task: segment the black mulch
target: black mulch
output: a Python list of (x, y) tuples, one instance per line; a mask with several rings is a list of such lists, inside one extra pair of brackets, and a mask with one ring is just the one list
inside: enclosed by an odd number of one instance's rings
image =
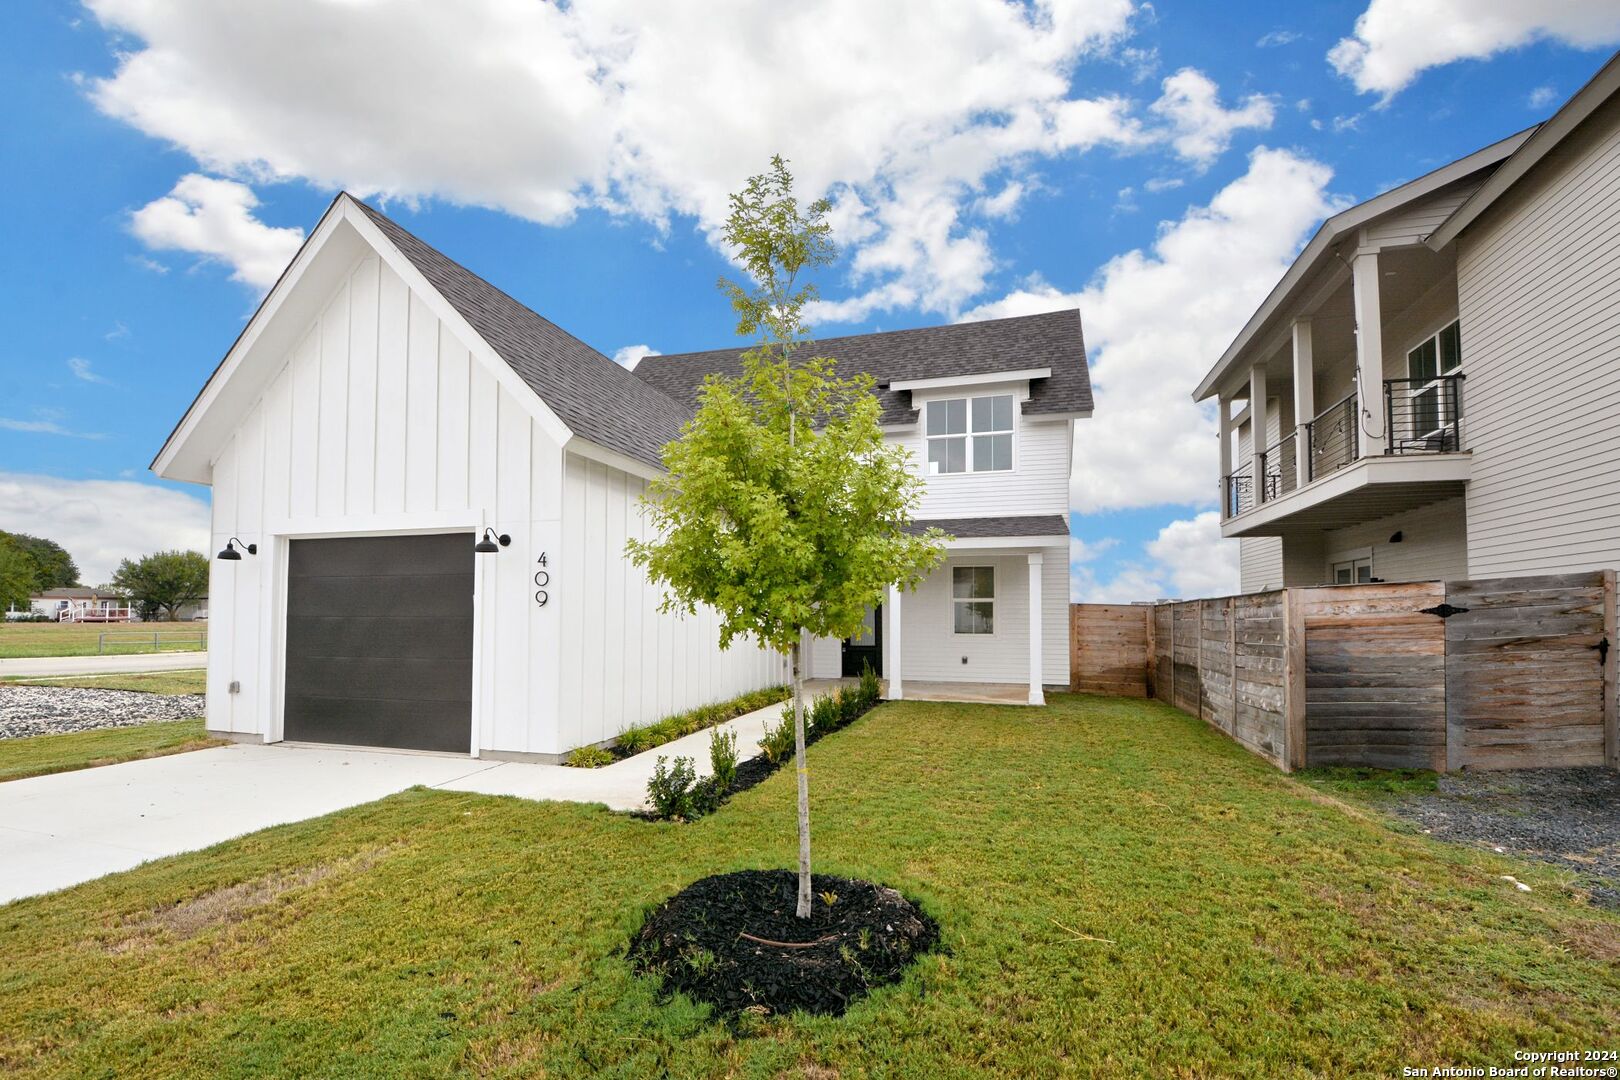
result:
[(1580, 875), (1595, 904), (1620, 910), (1620, 774), (1605, 767), (1453, 772), (1438, 778), (1436, 792), (1401, 797), (1390, 805), (1393, 812), (1441, 839), (1477, 844), (1567, 867)]
[(874, 987), (897, 981), (913, 958), (935, 946), (939, 936), (938, 925), (897, 891), (868, 882), (825, 875), (813, 875), (814, 901), (809, 919), (796, 918), (797, 874), (787, 870), (737, 872), (700, 879), (654, 910), (631, 940), (628, 955), (636, 972), (660, 977), (665, 995), (679, 990), (731, 1017), (748, 1010), (782, 1014), (796, 1009), (836, 1016)]

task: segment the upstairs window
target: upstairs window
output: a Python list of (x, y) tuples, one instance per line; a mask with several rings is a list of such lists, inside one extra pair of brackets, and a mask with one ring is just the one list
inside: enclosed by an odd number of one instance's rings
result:
[(927, 462), (929, 475), (972, 472), (1009, 471), (1013, 468), (1013, 394), (1002, 394), (937, 400), (926, 403)]

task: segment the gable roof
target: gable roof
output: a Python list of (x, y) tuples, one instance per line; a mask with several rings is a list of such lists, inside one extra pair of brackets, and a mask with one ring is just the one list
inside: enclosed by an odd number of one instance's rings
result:
[(1620, 90), (1620, 53), (1615, 53), (1602, 68), (1551, 117), (1537, 128), (1515, 151), (1425, 242), (1432, 249), (1438, 251), (1451, 242), (1492, 204), (1509, 190), (1595, 111)]
[(577, 436), (653, 466), (661, 466), (661, 447), (678, 436), (690, 410), (426, 243), (366, 203), (353, 200), (421, 274)]
[(1193, 399), (1199, 402), (1211, 396), (1241, 354), (1261, 335), (1272, 319), (1286, 305), (1319, 265), (1331, 257), (1336, 244), (1377, 218), (1430, 195), (1450, 185), (1488, 169), (1494, 169), (1513, 154), (1537, 129), (1533, 126), (1327, 218), (1276, 285), (1194, 390)]
[[(1050, 369), (1050, 377), (1030, 379), (1031, 395), (1022, 408), (1026, 416), (1089, 414), (1093, 404), (1079, 311), (1072, 309), (1050, 313), (915, 329), (816, 339), (812, 351), (836, 359), (842, 372), (867, 372), (877, 381), (884, 425), (915, 423), (917, 413), (907, 389), (891, 389), (892, 382)], [(743, 348), (733, 347), (710, 351), (645, 357), (635, 368), (634, 375), (681, 402), (692, 404), (707, 374), (740, 375)]]

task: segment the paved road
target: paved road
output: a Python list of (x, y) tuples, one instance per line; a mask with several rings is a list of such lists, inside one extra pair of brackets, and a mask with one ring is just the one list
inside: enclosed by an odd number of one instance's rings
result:
[[(597, 770), (575, 769), (554, 765), (477, 760), (466, 756), (358, 750), (302, 745), (234, 745), (121, 764), (0, 783), (0, 903), (81, 883), (158, 858), (198, 850), (252, 831), (326, 814), (390, 795), (415, 785), (536, 799), (606, 804), (619, 811), (640, 808), (658, 755), (693, 757), (700, 773), (708, 773), (708, 730)], [(765, 722), (781, 714), (775, 704), (725, 724), (736, 731), (740, 756), (753, 756)]]
[(159, 653), (0, 659), (0, 677), (40, 677), (173, 671), (206, 668), (208, 654), (204, 651), (179, 652), (170, 651)]

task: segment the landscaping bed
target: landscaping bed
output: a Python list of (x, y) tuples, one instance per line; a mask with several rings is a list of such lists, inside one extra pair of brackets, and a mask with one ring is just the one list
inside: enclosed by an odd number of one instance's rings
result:
[(620, 734), (614, 744), (608, 747), (582, 746), (567, 757), (566, 764), (574, 767), (589, 768), (602, 767), (731, 720), (783, 700), (791, 693), (791, 687), (774, 686), (743, 694), (727, 701), (703, 705), (662, 719), (651, 724), (629, 728)]
[(77, 687), (0, 684), (0, 739), (86, 731), (198, 717), (205, 713), (205, 697), (201, 695), (170, 695), (133, 691), (96, 689)]
[(814, 874), (812, 914), (802, 920), (795, 915), (798, 877), (790, 870), (736, 872), (708, 877), (693, 883), (651, 912), (630, 943), (629, 956), (638, 973), (658, 977), (666, 994), (678, 990), (732, 1017), (748, 1009), (764, 1014), (801, 1010), (814, 1014), (839, 1015), (872, 988), (899, 980), (906, 966), (937, 943), (940, 931), (934, 921), (896, 890), (848, 878)]

